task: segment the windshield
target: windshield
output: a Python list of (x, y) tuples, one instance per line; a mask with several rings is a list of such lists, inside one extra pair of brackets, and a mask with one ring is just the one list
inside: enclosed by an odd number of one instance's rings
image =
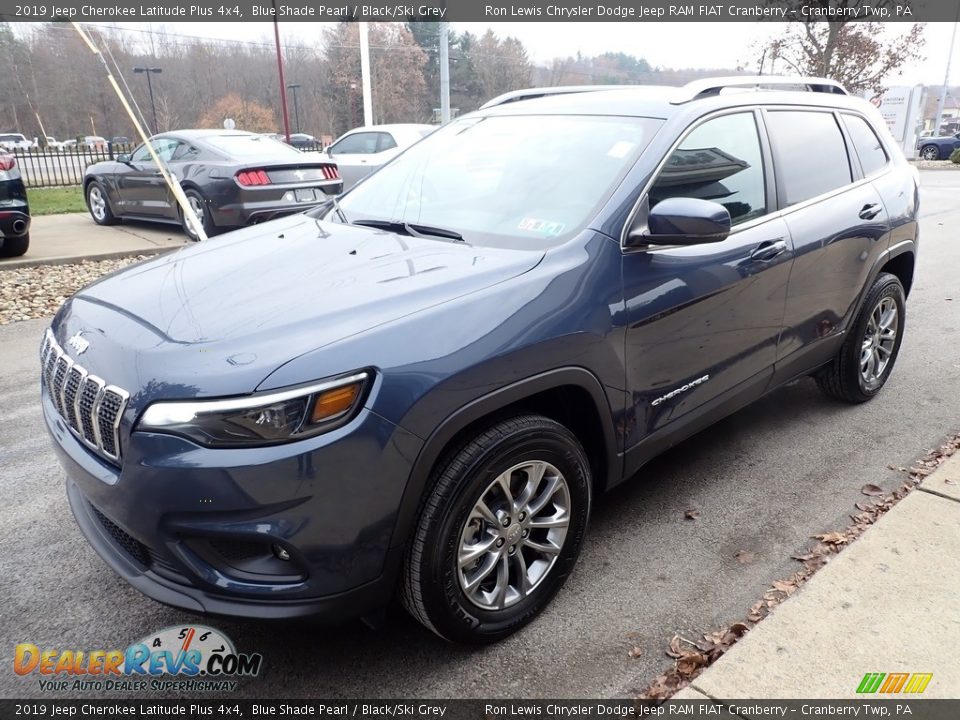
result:
[(202, 139), (209, 145), (233, 158), (238, 158), (262, 156), (268, 154), (290, 155), (301, 159), (304, 155), (299, 151), (284, 143), (269, 137), (258, 135), (220, 135), (218, 136), (207, 136)]
[[(381, 219), (401, 227), (405, 224), (442, 228), (460, 234), (466, 242), (511, 247), (540, 247), (558, 243), (584, 227), (636, 160), (663, 121), (647, 118), (583, 116), (495, 116), (462, 118), (438, 130), (348, 192), (339, 203), (347, 222)], [(336, 220), (335, 211), (326, 218)]]

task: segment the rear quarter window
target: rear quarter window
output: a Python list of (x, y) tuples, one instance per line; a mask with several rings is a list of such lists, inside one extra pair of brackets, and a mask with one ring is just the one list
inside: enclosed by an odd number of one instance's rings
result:
[(786, 206), (794, 205), (852, 183), (852, 175), (846, 145), (841, 131), (833, 114), (829, 112), (776, 110), (766, 112), (766, 119), (774, 155), (776, 172)]
[(871, 175), (885, 167), (889, 159), (883, 146), (873, 129), (869, 125), (866, 120), (859, 116), (845, 114), (841, 116), (859, 158), (864, 175)]

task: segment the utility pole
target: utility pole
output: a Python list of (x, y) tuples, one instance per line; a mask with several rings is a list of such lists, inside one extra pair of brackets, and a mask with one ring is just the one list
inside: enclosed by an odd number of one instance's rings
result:
[(135, 74), (146, 74), (153, 119), (153, 133), (159, 132), (154, 95), (152, 89), (151, 74), (162, 74), (162, 68), (154, 67), (134, 67), (133, 70)]
[(372, 100), (370, 73), (368, 26), (368, 22), (359, 22), (360, 51), (361, 55), (361, 75), (363, 106), (363, 122), (364, 126), (369, 126), (373, 124)]
[(299, 113), (297, 90), (302, 86), (299, 84), (290, 84), (286, 87), (291, 90), (293, 94), (293, 101), (295, 116), (295, 125), (297, 134), (301, 132)]
[(283, 61), (280, 40), (276, 6), (276, 0), (272, 0), (274, 31), (281, 99), (282, 113), (284, 125), (284, 130), (287, 143), (290, 144), (290, 129), (286, 95), (286, 88), (284, 78)]
[(450, 90), (449, 67), (449, 27), (447, 22), (440, 22), (439, 47), (440, 77), (440, 91), (441, 123), (446, 125), (450, 120)]
[(960, 0), (957, 1), (957, 12), (953, 26), (944, 79), (938, 104), (933, 131), (934, 135), (939, 135), (946, 97), (947, 96), (951, 65), (957, 32), (958, 21), (960, 23)]

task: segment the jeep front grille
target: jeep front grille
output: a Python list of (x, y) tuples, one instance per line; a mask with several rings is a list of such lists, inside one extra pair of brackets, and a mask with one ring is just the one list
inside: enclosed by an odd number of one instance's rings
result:
[(57, 343), (51, 331), (47, 330), (41, 349), (42, 380), (55, 408), (74, 434), (88, 446), (107, 459), (119, 462), (120, 456), (119, 427), (121, 418), (129, 397), (128, 392), (114, 385), (107, 385), (103, 379), (91, 374), (68, 356)]

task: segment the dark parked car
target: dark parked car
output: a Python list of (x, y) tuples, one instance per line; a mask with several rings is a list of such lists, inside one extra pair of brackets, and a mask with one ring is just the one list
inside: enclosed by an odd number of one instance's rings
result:
[[(152, 136), (151, 142), (156, 153), (180, 181), (191, 207), (201, 221), (207, 235), (303, 211), (326, 201), (327, 193), (339, 190), (342, 184), (335, 162), (311, 159), (287, 145), (254, 133), (222, 130), (184, 130)], [(196, 240), (197, 234), (186, 220), (145, 145), (140, 145), (131, 155), (119, 155), (116, 160), (97, 163), (87, 168), (83, 186), (88, 208), (95, 222), (107, 226), (125, 217), (181, 224), (188, 236)]]
[(294, 133), (290, 135), (290, 145), (300, 150), (317, 151), (321, 150), (321, 144), (318, 139), (311, 135), (303, 133)]
[[(634, 475), (656, 454), (788, 382), (811, 374), (828, 396), (854, 404), (872, 399), (889, 379), (901, 343), (917, 248), (918, 182), (874, 107), (827, 80), (799, 80), (809, 91), (776, 89), (778, 78), (702, 80), (682, 88), (600, 89), (500, 104), (456, 119), (394, 159), (334, 203), (134, 266), (83, 289), (59, 310), (42, 344), (43, 412), (67, 476), (68, 498), (84, 535), (112, 568), (152, 599), (191, 610), (255, 618), (374, 616), (395, 594), (426, 627), (451, 640), (483, 644), (507, 636), (539, 614), (574, 569), (595, 496)], [(773, 84), (771, 91), (720, 93), (724, 86)]]
[(0, 153), (0, 258), (23, 256), (29, 247), (30, 216), (26, 190), (14, 156)]
[(947, 136), (933, 136), (921, 137), (918, 141), (917, 146), (921, 157), (926, 160), (947, 160), (955, 149), (960, 148), (960, 133)]

